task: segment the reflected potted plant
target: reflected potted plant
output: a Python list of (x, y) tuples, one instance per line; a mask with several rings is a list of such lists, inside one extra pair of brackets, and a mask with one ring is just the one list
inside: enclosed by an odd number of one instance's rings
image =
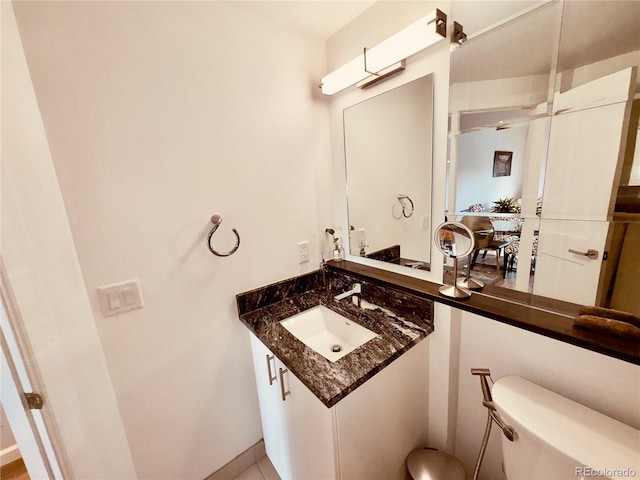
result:
[(493, 202), (494, 206), (491, 211), (495, 213), (519, 213), (520, 209), (516, 201), (511, 197), (505, 197)]

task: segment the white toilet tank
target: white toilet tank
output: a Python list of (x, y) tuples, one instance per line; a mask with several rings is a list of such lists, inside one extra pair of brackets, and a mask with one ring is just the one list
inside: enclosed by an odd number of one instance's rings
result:
[(508, 480), (601, 479), (640, 479), (640, 431), (557, 394), (517, 376), (505, 376), (494, 383), (492, 390), (493, 402), (505, 422), (517, 431), (517, 439), (511, 442), (501, 433), (505, 473)]

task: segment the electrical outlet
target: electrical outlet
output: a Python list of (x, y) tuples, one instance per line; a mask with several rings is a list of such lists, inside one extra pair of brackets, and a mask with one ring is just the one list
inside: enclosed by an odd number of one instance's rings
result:
[(365, 229), (359, 229), (357, 230), (358, 238), (358, 243), (360, 244), (364, 244), (366, 240), (365, 239)]
[(421, 230), (429, 230), (429, 227), (430, 219), (428, 215), (423, 215), (421, 218)]
[(304, 263), (310, 261), (309, 248), (309, 244), (308, 240), (303, 242), (299, 242), (298, 245), (298, 257), (299, 263)]

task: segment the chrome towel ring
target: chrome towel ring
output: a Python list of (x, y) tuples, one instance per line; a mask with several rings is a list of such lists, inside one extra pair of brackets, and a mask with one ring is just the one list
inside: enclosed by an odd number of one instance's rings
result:
[(229, 256), (233, 254), (238, 250), (240, 243), (240, 237), (236, 229), (234, 227), (232, 230), (236, 236), (236, 243), (234, 247), (229, 252), (225, 253), (220, 253), (214, 250), (214, 249), (211, 245), (211, 239), (213, 235), (216, 231), (222, 222), (221, 216), (217, 215), (213, 215), (211, 218), (211, 223), (213, 224), (213, 228), (211, 230), (208, 235), (207, 244), (210, 251), (215, 255), (220, 257), (224, 257)]
[[(408, 195), (402, 194), (398, 194), (397, 198), (402, 207), (402, 216), (407, 218), (411, 217), (414, 211), (414, 203)], [(400, 219), (400, 216), (395, 216), (395, 203), (392, 208), (392, 212), (395, 219)], [(408, 201), (410, 205), (410, 208), (405, 202)]]

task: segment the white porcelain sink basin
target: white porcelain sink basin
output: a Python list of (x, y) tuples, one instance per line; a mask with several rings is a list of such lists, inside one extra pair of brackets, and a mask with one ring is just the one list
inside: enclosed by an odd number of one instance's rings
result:
[(323, 306), (319, 305), (280, 322), (293, 335), (308, 346), (329, 360), (334, 362), (377, 336), (375, 333)]

